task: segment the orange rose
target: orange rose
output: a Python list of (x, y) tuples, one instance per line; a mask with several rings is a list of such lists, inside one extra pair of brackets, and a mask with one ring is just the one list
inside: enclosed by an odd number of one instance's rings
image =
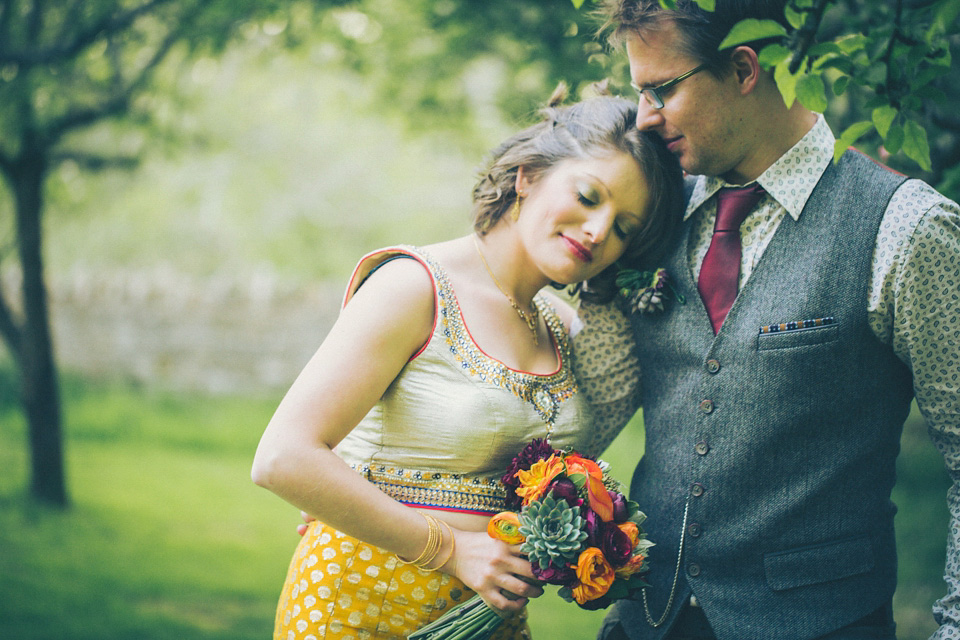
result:
[(487, 530), (488, 535), (493, 538), (504, 542), (511, 545), (523, 543), (526, 539), (524, 535), (519, 532), (519, 519), (517, 513), (508, 511), (499, 513), (492, 518), (488, 523)]
[(608, 522), (613, 521), (613, 502), (603, 482), (603, 472), (596, 462), (572, 453), (565, 458), (567, 474), (583, 474), (586, 478), (586, 485), (590, 507), (603, 521)]
[(537, 462), (532, 465), (529, 471), (519, 470), (515, 475), (520, 484), (515, 493), (522, 498), (525, 506), (541, 497), (552, 480), (558, 475), (564, 471), (564, 462), (554, 454), (548, 458)]
[(643, 570), (645, 566), (646, 558), (645, 554), (638, 554), (631, 557), (629, 561), (624, 565), (616, 570), (616, 576), (626, 578)]
[(607, 593), (613, 584), (615, 577), (614, 570), (604, 557), (600, 549), (593, 547), (589, 547), (579, 555), (576, 571), (579, 584), (571, 590), (574, 598), (580, 606), (587, 602), (601, 597)]
[(618, 525), (618, 528), (626, 534), (629, 538), (633, 547), (636, 547), (640, 539), (639, 528), (634, 522), (625, 522)]

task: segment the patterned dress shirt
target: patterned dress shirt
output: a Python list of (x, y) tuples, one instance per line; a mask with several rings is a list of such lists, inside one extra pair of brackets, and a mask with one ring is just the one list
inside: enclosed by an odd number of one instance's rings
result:
[[(894, 193), (880, 224), (866, 301), (870, 328), (912, 371), (915, 397), (934, 443), (944, 457), (953, 485), (947, 496), (950, 518), (945, 572), (948, 594), (934, 604), (934, 616), (941, 626), (931, 640), (960, 639), (960, 207), (920, 180), (909, 179)], [(627, 319), (612, 305), (582, 304), (579, 310), (583, 328), (574, 337), (576, 373), (582, 389), (596, 409), (601, 422), (598, 438), (607, 444), (638, 407), (640, 379)], [(813, 127), (799, 142), (756, 179), (767, 192), (740, 228), (742, 245), (740, 289), (749, 278), (785, 215), (798, 220), (809, 196), (832, 159), (835, 139), (821, 114)], [(721, 178), (699, 176), (683, 219), (692, 221), (688, 258), (695, 282), (712, 237), (716, 211), (715, 192), (728, 185)]]

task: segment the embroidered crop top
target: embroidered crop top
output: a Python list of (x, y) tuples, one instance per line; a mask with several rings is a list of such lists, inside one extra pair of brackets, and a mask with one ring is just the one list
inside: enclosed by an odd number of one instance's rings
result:
[(580, 451), (589, 442), (592, 420), (589, 406), (578, 390), (570, 365), (571, 343), (555, 310), (541, 295), (534, 300), (551, 333), (557, 354), (558, 368), (550, 374), (533, 374), (513, 369), (487, 355), (475, 344), (464, 321), (455, 294), (443, 269), (422, 249), (402, 245), (371, 252), (358, 263), (345, 295), (344, 305), (374, 269), (389, 260), (402, 255), (418, 260), (428, 271), (433, 281), (435, 294), (434, 328), (428, 342), (411, 358), (374, 407), (334, 450), (340, 457), (395, 500), (418, 507), (489, 514), (503, 510), (505, 494), (500, 479), (512, 459), (533, 439), (546, 437), (550, 425), (550, 442), (555, 448), (572, 447)]

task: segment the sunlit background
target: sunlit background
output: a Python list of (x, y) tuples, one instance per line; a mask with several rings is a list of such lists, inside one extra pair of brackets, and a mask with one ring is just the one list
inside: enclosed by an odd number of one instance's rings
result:
[[(20, 401), (21, 369), (7, 340), (0, 348), (0, 639), (237, 639), (270, 637), (275, 604), (296, 539), (297, 511), (249, 482), (249, 467), (258, 437), (284, 391), (322, 339), (335, 316), (347, 277), (361, 254), (391, 243), (425, 244), (464, 233), (470, 229), (470, 192), (485, 152), (531, 117), (561, 79), (575, 96), (589, 83), (609, 76), (614, 92), (626, 92), (624, 61), (593, 38), (595, 23), (569, 0), (364, 0), (357, 2), (222, 2), (206, 2), (210, 15), (181, 36), (121, 111), (68, 133), (51, 151), (51, 165), (43, 183), (42, 252), (62, 408), (66, 507), (33, 497), (27, 421)], [(68, 101), (89, 107), (98, 101), (92, 88), (119, 82), (110, 65), (145, 62), (168, 25), (189, 14), (194, 2), (30, 2), (0, 1), (0, 155), (15, 157), (23, 148), (23, 94), (41, 125), (68, 111)], [(902, 640), (925, 639), (933, 628), (929, 604), (942, 593), (947, 477), (915, 411), (906, 427), (898, 488), (901, 585), (895, 605)], [(922, 107), (933, 163), (927, 172), (902, 154), (887, 156), (874, 135), (860, 145), (904, 172), (927, 179), (955, 199), (960, 191), (960, 118), (932, 107)], [(20, 48), (52, 46), (101, 15), (149, 4), (161, 12), (115, 39), (95, 38), (61, 67), (11, 55)], [(15, 217), (15, 185), (5, 172), (0, 188), (0, 291), (13, 319), (23, 315)], [(540, 639), (593, 637), (604, 612), (586, 613), (550, 593), (530, 606), (533, 634)], [(644, 447), (640, 415), (605, 456), (625, 482)], [(843, 5), (826, 14), (825, 33), (891, 20), (883, 10), (855, 10)], [(837, 131), (866, 117), (848, 93), (832, 100), (828, 118)], [(28, 16), (52, 12), (47, 40), (30, 35)], [(960, 84), (953, 68), (936, 84), (952, 98)]]

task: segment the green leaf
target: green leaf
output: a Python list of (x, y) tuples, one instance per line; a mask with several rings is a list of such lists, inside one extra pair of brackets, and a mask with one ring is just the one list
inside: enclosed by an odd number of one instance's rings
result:
[(948, 99), (946, 93), (937, 87), (928, 85), (914, 92), (915, 97), (925, 100), (932, 100), (943, 106), (945, 106)]
[(774, 72), (774, 77), (779, 90), (784, 100), (785, 105), (790, 108), (796, 100), (796, 89), (798, 77), (790, 73), (789, 68), (789, 60), (785, 60), (777, 65)]
[(800, 29), (804, 22), (804, 13), (795, 10), (789, 3), (785, 8), (785, 16), (789, 24), (796, 29)]
[(918, 164), (924, 171), (931, 171), (931, 166), (929, 146), (926, 132), (920, 124), (913, 120), (908, 120), (905, 125), (903, 148), (904, 153)]
[(586, 476), (583, 474), (571, 474), (566, 477), (574, 484), (578, 491), (582, 490), (586, 484)]
[(845, 56), (843, 57), (836, 57), (824, 58), (819, 61), (816, 66), (817, 70), (821, 71), (825, 71), (829, 69), (836, 69), (846, 75), (851, 75), (854, 70), (854, 66), (852, 60)]
[(835, 54), (840, 55), (844, 53), (842, 49), (834, 42), (822, 42), (824, 43), (819, 43), (813, 46), (809, 49), (808, 54), (811, 57), (817, 57), (829, 54)]
[(663, 9), (672, 10), (676, 9), (676, 0), (659, 0), (659, 4)]
[(616, 600), (623, 599), (629, 596), (629, 590), (625, 579), (616, 579), (608, 590), (607, 595), (611, 600)]
[(863, 51), (866, 47), (868, 40), (868, 38), (862, 34), (853, 34), (839, 38), (835, 41), (837, 45), (844, 53), (851, 54), (857, 53)]
[(903, 127), (897, 124), (893, 124), (885, 137), (883, 147), (892, 155), (898, 153), (902, 147), (904, 140), (904, 131)]
[(718, 50), (734, 47), (745, 43), (772, 37), (786, 36), (787, 32), (783, 26), (774, 20), (745, 19), (736, 23), (720, 44)]
[(874, 109), (872, 113), (872, 121), (879, 134), (886, 140), (888, 132), (898, 113), (897, 109), (889, 105), (885, 105)]
[(841, 76), (834, 82), (833, 86), (833, 90), (834, 94), (838, 96), (842, 95), (845, 91), (850, 81), (850, 77), (845, 75), (846, 76)]
[(937, 66), (928, 66), (913, 76), (910, 82), (911, 88), (916, 89), (925, 85), (926, 85), (935, 79), (949, 72), (951, 70), (947, 67)]
[(585, 0), (572, 0), (573, 6), (577, 9), (579, 10), (583, 4)]
[(786, 60), (791, 54), (790, 50), (786, 47), (780, 44), (771, 44), (764, 47), (758, 54), (758, 61), (765, 69), (769, 69)]
[(931, 30), (938, 28), (946, 30), (955, 24), (960, 14), (960, 4), (954, 0), (940, 0), (936, 9), (934, 23), (931, 27)]
[(869, 131), (875, 128), (871, 121), (860, 121), (846, 128), (835, 144), (834, 155), (834, 161), (838, 160), (848, 148), (852, 146), (857, 140)]
[(923, 107), (923, 102), (916, 94), (912, 94), (905, 97), (901, 100), (901, 110), (905, 112), (914, 111), (920, 111)]
[(697, 5), (702, 9), (706, 11), (713, 12), (715, 9), (715, 0), (695, 0)]
[(825, 91), (825, 86), (821, 75), (817, 73), (811, 73), (803, 76), (799, 81), (796, 88), (797, 94), (797, 98), (803, 106), (812, 111), (821, 113), (827, 109), (827, 101)]

